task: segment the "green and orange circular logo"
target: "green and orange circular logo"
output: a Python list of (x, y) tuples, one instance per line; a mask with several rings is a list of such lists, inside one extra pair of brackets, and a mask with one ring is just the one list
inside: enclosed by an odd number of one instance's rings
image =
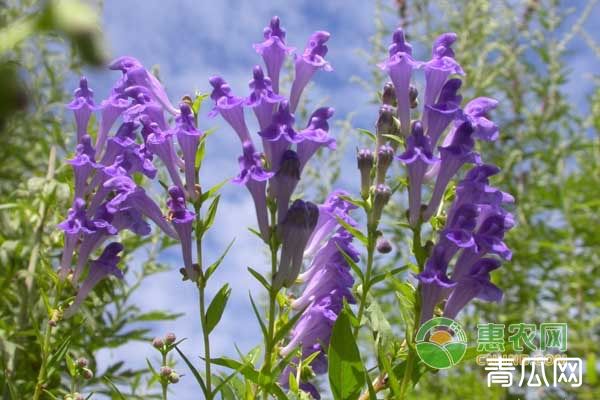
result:
[(424, 323), (419, 329), (416, 336), (416, 351), (423, 362), (431, 368), (440, 369), (446, 369), (458, 364), (465, 354), (467, 347), (467, 339), (466, 334), (462, 326), (455, 321), (451, 319), (443, 317), (436, 317)]

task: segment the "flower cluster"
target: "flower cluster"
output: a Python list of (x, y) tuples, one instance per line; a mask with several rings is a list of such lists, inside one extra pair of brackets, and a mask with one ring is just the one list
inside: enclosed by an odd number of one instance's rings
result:
[[(62, 280), (72, 273), (71, 281), (77, 285), (84, 274), (90, 257), (107, 240), (125, 229), (137, 235), (148, 235), (151, 229), (145, 218), (150, 219), (169, 236), (181, 241), (187, 277), (194, 279), (195, 273), (191, 258), (191, 236), (194, 213), (186, 209), (186, 199), (196, 199), (195, 156), (202, 133), (196, 128), (193, 113), (188, 104), (182, 104), (178, 110), (172, 106), (162, 85), (133, 57), (121, 57), (110, 63), (110, 69), (122, 71), (122, 76), (112, 89), (108, 98), (96, 106), (86, 79), (82, 78), (74, 99), (68, 106), (74, 112), (77, 129), (76, 155), (69, 161), (74, 171), (74, 200), (66, 220), (59, 224), (65, 235), (65, 243), (59, 273)], [(91, 261), (74, 303), (65, 315), (72, 315), (94, 286), (106, 276), (112, 275), (122, 278), (123, 274), (117, 266), (123, 246), (116, 241), (106, 246), (98, 259)], [(173, 183), (169, 190), (168, 215), (164, 215), (159, 205), (136, 182), (143, 176), (154, 180), (157, 174), (156, 159), (163, 163)], [(89, 121), (94, 111), (100, 115), (95, 144), (88, 132)], [(175, 126), (168, 126), (164, 111), (175, 115)], [(180, 168), (185, 172), (185, 185), (180, 176)], [(179, 146), (183, 159), (177, 153), (175, 139)], [(77, 254), (77, 263), (73, 266), (73, 254)], [(114, 125), (118, 126), (111, 135)]]
[[(240, 172), (233, 182), (247, 187), (255, 205), (260, 237), (269, 244), (273, 231), (269, 224), (269, 204), (276, 204), (277, 220), (272, 222), (277, 225), (277, 233), (282, 241), (282, 260), (273, 286), (279, 287), (292, 285), (299, 273), (304, 249), (318, 219), (318, 210), (314, 204), (297, 200), (290, 206), (293, 193), (300, 179), (302, 171), (311, 157), (320, 147), (335, 148), (335, 140), (329, 134), (329, 120), (335, 111), (329, 107), (319, 108), (312, 113), (305, 128), (299, 130), (295, 125), (295, 111), (298, 106), (303, 91), (317, 70), (331, 71), (331, 67), (325, 59), (328, 49), (326, 43), (331, 35), (321, 30), (312, 34), (303, 53), (294, 55), (295, 73), (289, 98), (280, 94), (280, 72), (286, 57), (294, 53), (294, 49), (286, 45), (286, 31), (281, 27), (279, 17), (273, 17), (264, 31), (264, 41), (253, 46), (262, 57), (266, 68), (266, 76), (261, 66), (253, 67), (253, 77), (249, 84), (250, 94), (246, 97), (239, 97), (233, 94), (231, 88), (222, 77), (216, 76), (209, 79), (212, 89), (211, 97), (214, 101), (214, 107), (209, 116), (220, 115), (236, 133), (242, 143), (242, 155), (239, 159)], [(262, 146), (262, 152), (258, 150), (250, 133), (244, 114), (244, 108), (251, 108), (257, 119)]]
[[(355, 302), (351, 290), (354, 280), (350, 272), (350, 267), (344, 255), (357, 262), (359, 258), (358, 252), (352, 245), (353, 236), (340, 225), (338, 218), (355, 227), (356, 223), (348, 213), (356, 207), (341, 198), (349, 195), (342, 191), (335, 191), (330, 194), (325, 203), (319, 206), (319, 220), (306, 248), (305, 256), (312, 258), (309, 268), (299, 276), (300, 280), (306, 283), (302, 294), (292, 302), (292, 308), (298, 310), (304, 309), (303, 314), (293, 330), (289, 341), (281, 351), (282, 356), (286, 356), (300, 348), (302, 360), (316, 353), (310, 365), (314, 373), (322, 374), (327, 372), (327, 360), (326, 353), (333, 326), (342, 308), (344, 301), (351, 304)], [(302, 380), (299, 386), (305, 391), (317, 399), (321, 398), (312, 383)], [(285, 387), (288, 383), (288, 375), (295, 372), (293, 368), (288, 366), (280, 378), (280, 383)]]
[[(421, 323), (432, 317), (435, 305), (443, 299), (448, 299), (444, 313), (452, 318), (474, 297), (497, 302), (501, 297), (501, 291), (490, 282), (490, 271), (500, 266), (499, 259), (484, 257), (489, 253), (508, 260), (511, 253), (502, 241), (505, 232), (514, 225), (513, 217), (501, 206), (512, 201), (512, 197), (489, 185), (488, 178), (500, 171), (494, 166), (483, 164), (480, 156), (474, 149), (476, 139), (492, 141), (498, 137), (498, 126), (488, 118), (488, 113), (498, 105), (495, 100), (482, 97), (474, 99), (461, 108), (462, 97), (458, 92), (461, 86), (461, 80), (452, 76), (465, 74), (456, 59), (452, 46), (457, 38), (455, 33), (444, 33), (434, 41), (431, 59), (426, 62), (416, 61), (412, 55), (412, 47), (406, 40), (401, 28), (393, 33), (393, 42), (389, 48), (389, 58), (379, 66), (388, 72), (393, 85), (400, 133), (405, 139), (405, 151), (396, 157), (406, 165), (409, 185), (409, 223), (414, 229), (439, 214), (443, 199), (450, 182), (465, 164), (476, 164), (456, 188), (456, 199), (447, 212), (446, 224), (425, 264), (424, 271), (418, 275), (422, 291)], [(421, 120), (411, 120), (411, 109), (416, 108), (417, 89), (410, 84), (412, 71), (421, 68), (425, 73), (425, 90)], [(426, 180), (435, 180), (428, 204), (422, 206), (422, 193)], [(448, 277), (448, 269), (456, 255), (452, 276)]]

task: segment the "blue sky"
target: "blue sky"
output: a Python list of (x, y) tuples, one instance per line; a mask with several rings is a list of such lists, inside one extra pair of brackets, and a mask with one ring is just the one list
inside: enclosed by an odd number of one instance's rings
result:
[[(355, 127), (371, 127), (375, 110), (359, 86), (349, 82), (352, 76), (369, 78), (370, 68), (356, 53), (357, 48), (369, 49), (369, 38), (373, 33), (374, 2), (368, 1), (310, 1), (281, 2), (228, 0), (217, 1), (105, 0), (103, 22), (111, 56), (130, 55), (139, 59), (148, 67), (159, 64), (161, 77), (173, 102), (185, 94), (193, 94), (195, 90), (208, 91), (207, 77), (220, 73), (239, 95), (246, 95), (253, 65), (262, 63), (250, 44), (261, 41), (263, 28), (272, 15), (279, 15), (288, 34), (288, 44), (302, 50), (311, 31), (325, 29), (332, 33), (327, 58), (335, 69), (333, 73), (318, 73), (310, 93), (312, 99), (327, 99), (327, 103), (336, 109), (336, 117), (342, 119), (348, 112), (357, 111), (353, 121)], [(212, 334), (212, 350), (215, 355), (235, 355), (234, 342), (244, 351), (260, 343), (260, 333), (247, 299), (250, 290), (256, 299), (261, 297), (261, 290), (246, 271), (247, 265), (265, 271), (265, 254), (261, 243), (245, 228), (255, 225), (254, 212), (250, 197), (245, 189), (228, 184), (223, 190), (223, 197), (214, 229), (208, 234), (205, 262), (211, 263), (235, 236), (237, 242), (211, 284), (210, 297), (224, 282), (229, 282), (233, 290), (232, 297), (222, 322)], [(160, 308), (186, 314), (178, 320), (151, 326), (157, 335), (170, 331), (189, 339), (181, 346), (189, 358), (199, 363), (198, 356), (203, 353), (197, 313), (197, 293), (193, 286), (180, 282), (178, 248), (163, 254), (162, 261), (172, 265), (174, 270), (149, 278), (133, 299), (145, 310)], [(204, 188), (237, 174), (237, 160), (240, 150), (237, 138), (220, 119), (209, 120), (202, 118), (199, 125), (203, 130), (212, 127), (222, 128), (209, 140), (206, 168), (201, 177)], [(598, 61), (579, 37), (573, 39), (573, 49), (580, 52), (571, 65), (577, 78), (569, 86), (575, 102), (583, 103), (586, 91), (591, 85), (585, 77), (593, 71), (592, 65)], [(147, 343), (137, 343), (123, 348), (99, 352), (100, 364), (124, 358), (133, 366), (144, 366), (146, 357), (155, 357), (155, 352)], [(187, 375), (173, 389), (174, 397), (180, 400), (199, 398), (193, 379), (183, 364), (179, 362), (178, 371)], [(98, 100), (104, 97), (119, 74), (112, 72), (90, 72), (90, 81)], [(358, 177), (352, 166), (340, 184), (351, 191)], [(591, 20), (585, 25), (591, 33), (599, 31), (593, 24), (600, 15), (600, 9), (595, 7)], [(572, 2), (577, 9), (584, 2)], [(352, 145), (345, 149), (351, 153)]]

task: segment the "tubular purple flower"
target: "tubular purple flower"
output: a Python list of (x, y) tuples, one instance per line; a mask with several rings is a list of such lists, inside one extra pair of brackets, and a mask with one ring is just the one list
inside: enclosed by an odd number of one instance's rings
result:
[(64, 231), (65, 236), (63, 252), (60, 264), (60, 276), (64, 279), (69, 272), (74, 251), (78, 243), (80, 236), (84, 233), (90, 234), (94, 232), (94, 230), (86, 216), (85, 201), (80, 198), (75, 198), (72, 207), (69, 209), (67, 219), (57, 225), (60, 229)]
[(173, 225), (181, 243), (183, 259), (187, 276), (191, 281), (196, 282), (198, 275), (193, 267), (192, 254), (192, 230), (195, 217), (195, 213), (186, 208), (185, 195), (182, 189), (176, 186), (171, 186), (168, 191), (170, 197), (167, 201), (167, 205), (169, 209), (169, 214), (168, 218)]
[(360, 172), (361, 178), (361, 197), (364, 199), (368, 198), (371, 185), (371, 171), (373, 167), (374, 163), (374, 155), (370, 149), (360, 149), (357, 153), (357, 166)]
[(148, 196), (143, 188), (137, 186), (133, 180), (126, 176), (120, 176), (107, 180), (102, 186), (108, 189), (113, 190), (117, 193), (106, 205), (108, 212), (115, 213), (124, 208), (133, 207), (157, 224), (168, 236), (177, 239), (179, 238), (177, 234), (162, 213), (159, 206)]
[(288, 212), (289, 202), (294, 191), (300, 179), (300, 162), (295, 151), (291, 150), (287, 150), (283, 155), (281, 165), (279, 168), (272, 181), (271, 186), (272, 193), (276, 200), (278, 209), (278, 223), (282, 222)]
[(423, 127), (426, 135), (430, 137), (432, 147), (435, 147), (441, 135), (453, 119), (457, 116), (460, 111), (460, 104), (462, 100), (462, 96), (457, 93), (462, 83), (460, 79), (449, 79), (444, 85), (441, 90), (438, 101), (434, 104), (424, 106)]
[(317, 270), (311, 277), (301, 296), (292, 302), (292, 308), (297, 309), (301, 309), (311, 303), (328, 295), (336, 289), (339, 293), (343, 293), (345, 297), (349, 299), (353, 297), (349, 289), (353, 286), (354, 279), (346, 266), (334, 263), (328, 263)]
[(315, 228), (306, 247), (305, 256), (310, 257), (314, 255), (321, 247), (324, 241), (329, 238), (340, 225), (338, 218), (353, 226), (357, 225), (356, 221), (349, 216), (349, 212), (358, 207), (341, 198), (344, 196), (350, 196), (348, 192), (341, 190), (335, 190), (328, 195), (324, 203), (319, 206), (319, 217)]
[(291, 53), (294, 49), (285, 45), (285, 41), (286, 31), (280, 25), (280, 20), (278, 16), (273, 16), (268, 27), (265, 28), (263, 34), (265, 40), (261, 43), (253, 45), (254, 49), (262, 56), (266, 66), (268, 75), (272, 82), (273, 91), (279, 94), (279, 77), (282, 66), (286, 56)]
[(444, 316), (452, 319), (472, 300), (476, 298), (490, 302), (498, 302), (503, 298), (502, 290), (500, 289), (490, 281), (490, 272), (500, 267), (500, 261), (495, 259), (487, 258), (482, 258), (471, 267), (467, 274), (458, 279), (456, 286), (453, 288), (444, 308)]
[(451, 179), (465, 163), (471, 163), (480, 164), (481, 160), (479, 154), (473, 151), (474, 145), (474, 141), (472, 137), (473, 129), (472, 125), (468, 122), (463, 122), (457, 129), (453, 136), (452, 141), (448, 146), (439, 147), (441, 157), (440, 168), (429, 204), (423, 214), (423, 220), (426, 221), (436, 213), (448, 184)]
[(132, 57), (126, 56), (118, 58), (109, 64), (109, 68), (113, 70), (120, 70), (124, 73), (123, 80), (124, 88), (132, 86), (142, 86), (147, 89), (155, 101), (162, 105), (166, 111), (173, 115), (177, 115), (177, 110), (171, 103), (162, 84), (158, 80), (155, 76), (148, 72), (138, 60)]
[(407, 150), (396, 158), (407, 165), (408, 178), (409, 184), (409, 224), (414, 227), (418, 224), (421, 214), (421, 194), (423, 181), (425, 173), (428, 167), (436, 162), (437, 158), (433, 156), (429, 139), (423, 132), (421, 122), (417, 121), (413, 124), (411, 135), (407, 138)]
[(243, 148), (243, 156), (239, 157), (240, 172), (238, 176), (233, 179), (232, 182), (239, 185), (244, 184), (248, 189), (253, 199), (255, 207), (259, 229), (261, 236), (268, 243), (270, 235), (268, 217), (268, 213), (266, 201), (266, 182), (275, 174), (271, 172), (267, 172), (263, 169), (260, 154), (256, 152), (251, 142), (245, 142)]
[(325, 344), (329, 342), (333, 325), (338, 315), (328, 307), (327, 299), (323, 299), (326, 300), (321, 304), (316, 304), (307, 309), (294, 328), (289, 343), (281, 349), (280, 354), (285, 357), (302, 344), (303, 347), (309, 344), (314, 344), (320, 341)]
[(289, 103), (284, 100), (280, 102), (277, 112), (274, 113), (271, 124), (265, 129), (260, 131), (259, 134), (263, 139), (264, 148), (265, 154), (271, 166), (272, 170), (278, 170), (283, 156), (284, 152), (289, 149), (290, 144), (297, 144), (304, 140), (302, 136), (296, 132), (294, 128), (295, 116), (290, 112)]
[(426, 262), (424, 270), (417, 277), (420, 283), (421, 289), (421, 302), (420, 325), (433, 317), (434, 308), (440, 300), (444, 290), (454, 287), (456, 283), (450, 280), (447, 276), (447, 270), (448, 266), (445, 254), (445, 249), (438, 247), (433, 249), (432, 255)]
[(435, 40), (432, 50), (432, 59), (422, 65), (425, 72), (425, 77), (426, 83), (424, 101), (424, 106), (435, 104), (442, 88), (450, 75), (455, 74), (464, 75), (462, 68), (454, 58), (454, 52), (451, 47), (458, 37), (455, 33), (444, 33)]
[(410, 112), (411, 104), (409, 92), (410, 80), (411, 80), (412, 70), (420, 67), (421, 62), (415, 61), (412, 57), (412, 46), (405, 40), (404, 31), (399, 27), (393, 34), (393, 41), (388, 50), (389, 58), (378, 66), (383, 70), (387, 71), (393, 83), (395, 89), (397, 104), (397, 111), (401, 126), (401, 131), (404, 137), (410, 133)]
[(496, 108), (498, 104), (498, 101), (494, 99), (485, 97), (478, 97), (468, 102), (464, 109), (464, 116), (470, 121), (474, 128), (474, 137), (487, 141), (493, 141), (497, 139), (499, 135), (499, 130), (497, 125), (489, 119), (488, 115), (490, 111)]
[(293, 113), (298, 106), (301, 95), (304, 89), (316, 71), (322, 69), (329, 72), (333, 70), (329, 63), (324, 58), (328, 52), (328, 48), (326, 44), (330, 37), (330, 33), (325, 31), (316, 31), (310, 37), (306, 47), (302, 55), (295, 55), (295, 77), (291, 87), (290, 98), (290, 109)]
[(281, 257), (279, 267), (272, 284), (274, 290), (279, 290), (282, 286), (289, 287), (294, 283), (299, 274), (302, 264), (302, 260), (305, 247), (317, 223), (319, 214), (319, 210), (317, 206), (310, 202), (305, 202), (301, 200), (296, 200), (289, 209), (279, 227), (279, 233), (282, 243)]
[(209, 118), (220, 114), (227, 123), (232, 127), (239, 137), (241, 142), (251, 141), (250, 135), (245, 120), (243, 106), (244, 102), (243, 98), (235, 96), (231, 93), (231, 88), (224, 79), (218, 76), (212, 76), (209, 80), (212, 87), (211, 98), (215, 103), (214, 107), (209, 114)]
[(123, 119), (125, 122), (130, 121), (136, 121), (143, 115), (147, 116), (151, 121), (157, 123), (161, 130), (166, 130), (168, 127), (164, 114), (162, 106), (154, 101), (148, 89), (142, 86), (132, 86), (125, 89), (125, 94), (134, 100), (131, 104), (123, 113)]
[(118, 90), (118, 88), (113, 88), (108, 99), (102, 101), (99, 108), (101, 111), (101, 120), (98, 135), (96, 141), (96, 149), (98, 154), (101, 154), (104, 149), (109, 132), (114, 123), (131, 104), (131, 102), (126, 94), (122, 90)]
[(184, 185), (179, 174), (179, 169), (177, 165), (177, 155), (176, 155), (172, 140), (173, 133), (168, 131), (161, 131), (157, 124), (151, 122), (150, 126), (152, 131), (147, 138), (147, 147), (149, 151), (157, 155), (161, 160), (167, 169), (173, 183), (183, 189)]
[(87, 128), (91, 114), (96, 108), (93, 99), (93, 91), (88, 87), (88, 83), (86, 77), (81, 77), (79, 87), (74, 92), (74, 99), (66, 106), (74, 112), (77, 129), (77, 142), (79, 143), (83, 137), (83, 136), (87, 134)]
[(136, 139), (136, 130), (140, 127), (138, 123), (131, 121), (122, 123), (114, 136), (109, 138), (107, 142), (107, 147), (101, 159), (100, 163), (104, 165), (109, 165), (113, 163), (118, 155), (126, 151), (126, 150), (137, 146)]
[(284, 100), (284, 97), (276, 94), (273, 90), (270, 78), (264, 76), (262, 68), (258, 65), (253, 68), (253, 79), (249, 82), (249, 86), (252, 91), (251, 93), (245, 101), (246, 106), (253, 108), (254, 112), (259, 123), (259, 128), (262, 130), (266, 129), (271, 122), (272, 117), (275, 105)]
[[(357, 249), (352, 244), (353, 237), (344, 228), (339, 228), (318, 250), (314, 255), (309, 267), (306, 271), (299, 275), (299, 279), (304, 282), (311, 280), (314, 275), (322, 268), (329, 263), (344, 265), (348, 268), (350, 268), (342, 252), (346, 254), (351, 259), (358, 263), (360, 258)], [(305, 256), (311, 257), (313, 253), (305, 251)]]
[(123, 273), (117, 266), (121, 259), (118, 255), (123, 249), (122, 243), (112, 242), (104, 250), (101, 256), (90, 264), (90, 268), (89, 273), (79, 289), (76, 297), (74, 301), (64, 314), (64, 318), (69, 318), (75, 314), (81, 304), (92, 290), (101, 280), (110, 275), (113, 275), (120, 279), (123, 279)]
[(300, 168), (301, 172), (308, 161), (316, 152), (321, 147), (326, 147), (331, 150), (336, 150), (336, 140), (328, 134), (329, 130), (329, 125), (328, 120), (334, 115), (334, 109), (330, 107), (321, 107), (313, 112), (305, 129), (298, 133), (302, 137), (302, 141), (297, 146), (297, 151), (301, 166)]
[(81, 137), (81, 141), (76, 148), (76, 156), (67, 162), (73, 167), (74, 173), (74, 197), (79, 198), (84, 198), (89, 189), (87, 183), (88, 178), (92, 172), (100, 166), (95, 161), (95, 151), (92, 145), (90, 136), (86, 134)]
[(195, 125), (193, 113), (190, 107), (186, 104), (180, 104), (180, 114), (176, 119), (176, 126), (174, 130), (174, 134), (177, 138), (178, 142), (183, 154), (184, 165), (184, 169), (186, 180), (186, 189), (188, 194), (191, 199), (195, 199), (197, 195), (195, 187), (196, 183), (196, 171), (195, 167), (196, 159), (196, 155), (202, 133), (197, 129)]

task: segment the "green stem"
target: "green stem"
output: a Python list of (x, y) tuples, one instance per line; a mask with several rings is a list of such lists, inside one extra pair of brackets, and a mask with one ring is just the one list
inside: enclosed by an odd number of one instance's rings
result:
[(370, 283), (373, 268), (375, 247), (376, 243), (376, 227), (368, 226), (367, 258), (366, 269), (364, 275), (364, 279), (362, 283), (362, 288), (360, 298), (360, 302), (357, 316), (358, 324), (354, 331), (354, 336), (357, 336), (361, 326), (361, 322), (364, 312), (368, 294), (371, 285), (371, 281)]
[[(206, 391), (205, 395), (207, 400), (213, 399), (214, 395), (212, 391), (212, 380), (211, 363), (210, 346), (209, 333), (207, 329), (205, 292), (206, 282), (204, 276), (202, 257), (202, 234), (200, 229), (196, 229), (196, 239), (197, 263), (199, 270), (199, 276), (197, 284), (199, 295), (199, 301), (200, 319), (203, 336), (204, 352)], [(200, 214), (200, 206), (196, 206), (196, 227), (198, 228), (202, 222)]]
[[(47, 364), (50, 353), (50, 343), (52, 335), (53, 326), (48, 322), (46, 326), (41, 350), (42, 352), (42, 360), (36, 383), (35, 389), (32, 400), (39, 400), (43, 391), (47, 372)], [(55, 293), (52, 310), (56, 310), (61, 296), (63, 280), (59, 280), (55, 288)]]
[[(167, 400), (168, 378), (163, 376), (161, 378), (162, 394), (162, 398), (163, 400)], [(163, 351), (162, 356), (162, 366), (167, 366), (167, 353)]]
[[(273, 280), (277, 271), (277, 256), (278, 246), (275, 239), (275, 235), (273, 232), (269, 245), (271, 256), (271, 287), (269, 291), (268, 329), (265, 339), (265, 347), (264, 370), (268, 373), (270, 373), (273, 355), (275, 322), (277, 317), (276, 302), (278, 292), (273, 289)], [(274, 227), (275, 226), (276, 216), (276, 212), (273, 208), (271, 211), (271, 221)], [(263, 391), (263, 399), (267, 400), (269, 395), (268, 391)]]

